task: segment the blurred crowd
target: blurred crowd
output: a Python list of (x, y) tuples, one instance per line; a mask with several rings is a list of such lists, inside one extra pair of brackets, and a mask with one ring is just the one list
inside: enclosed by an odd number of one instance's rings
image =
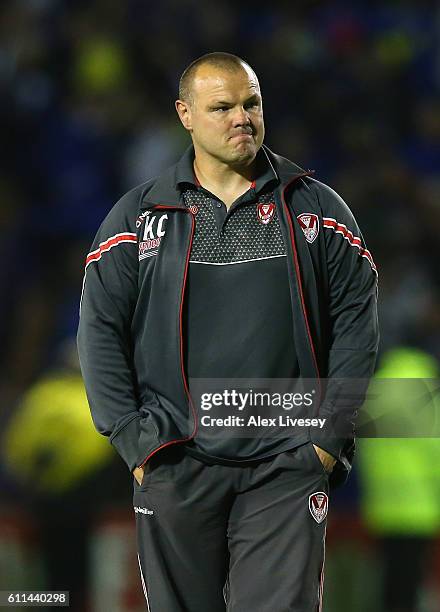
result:
[(411, 346), (440, 361), (440, 273), (437, 254), (440, 229), (440, 12), (436, 1), (308, 1), (265, 3), (243, 0), (239, 3), (189, 0), (86, 0), (11, 0), (0, 3), (0, 128), (4, 161), (0, 173), (0, 423), (6, 423), (31, 386), (57, 368), (72, 368), (72, 344), (76, 334), (84, 259), (98, 226), (111, 207), (123, 193), (177, 160), (189, 142), (173, 108), (181, 72), (194, 58), (218, 49), (242, 55), (258, 73), (263, 96), (268, 147), (306, 169), (314, 169), (316, 178), (334, 187), (352, 208), (377, 265), (380, 282), (381, 355), (397, 346)]

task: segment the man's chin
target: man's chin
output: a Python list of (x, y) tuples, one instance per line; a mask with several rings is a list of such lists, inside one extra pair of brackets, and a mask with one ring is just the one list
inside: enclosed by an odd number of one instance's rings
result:
[(244, 165), (243, 164), (247, 165), (252, 162), (255, 158), (258, 150), (255, 145), (249, 146), (238, 148), (230, 154), (230, 164)]

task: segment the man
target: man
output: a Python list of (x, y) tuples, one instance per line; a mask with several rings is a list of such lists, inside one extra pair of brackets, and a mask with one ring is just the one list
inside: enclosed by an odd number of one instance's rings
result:
[[(108, 437), (134, 474), (134, 497), (141, 576), (148, 610), (172, 612), (317, 611), (322, 605), (324, 546), (329, 484), (345, 480), (353, 455), (353, 420), (361, 397), (351, 400), (348, 407), (340, 400), (342, 379), (368, 379), (373, 372), (378, 340), (376, 306), (376, 269), (350, 210), (335, 192), (263, 145), (264, 129), (261, 93), (256, 74), (244, 60), (226, 53), (210, 53), (193, 62), (181, 76), (177, 114), (194, 142), (176, 166), (124, 195), (103, 222), (87, 260), (78, 340), (82, 368), (95, 426)], [(286, 436), (231, 437), (204, 432), (191, 392), (193, 379), (321, 379), (318, 409), (330, 427), (292, 428)]]

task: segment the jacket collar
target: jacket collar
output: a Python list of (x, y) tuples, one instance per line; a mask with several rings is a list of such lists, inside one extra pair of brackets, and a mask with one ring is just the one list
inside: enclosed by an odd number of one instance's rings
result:
[[(189, 173), (189, 163), (192, 168), (192, 161), (194, 157), (194, 150), (192, 144), (186, 151), (178, 163), (164, 171), (154, 182), (152, 186), (142, 199), (141, 208), (147, 209), (157, 205), (161, 205), (185, 208), (181, 202), (181, 190), (180, 185), (184, 182), (194, 182), (194, 176)], [(289, 160), (272, 152), (267, 146), (262, 145), (262, 152), (265, 156), (267, 163), (261, 180), (266, 184), (268, 180), (279, 180), (281, 187), (285, 187), (296, 178), (313, 173), (313, 171), (306, 171)], [(264, 185), (261, 183), (260, 188)]]
[(281, 187), (284, 188), (297, 178), (313, 174), (315, 170), (305, 170), (296, 164), (286, 158), (274, 153), (267, 147), (264, 144), (263, 147), (269, 159), (276, 171), (280, 179)]

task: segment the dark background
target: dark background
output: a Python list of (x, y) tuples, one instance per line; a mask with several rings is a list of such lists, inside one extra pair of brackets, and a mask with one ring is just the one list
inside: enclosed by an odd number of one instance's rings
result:
[[(176, 161), (189, 141), (173, 109), (180, 73), (193, 59), (209, 51), (222, 50), (243, 56), (257, 72), (263, 95), (268, 147), (306, 169), (315, 169), (315, 177), (336, 189), (353, 210), (378, 267), (381, 335), (380, 358), (400, 346), (419, 350), (437, 363), (440, 358), (440, 326), (438, 240), (440, 225), (440, 50), (439, 43), (440, 15), (437, 3), (424, 0), (417, 2), (226, 2), (105, 0), (16, 0), (0, 4), (0, 128), (3, 164), (0, 173), (0, 423), (5, 433), (36, 385), (52, 376), (78, 376), (72, 346), (76, 332), (85, 254), (103, 217), (124, 192)], [(15, 456), (4, 441), (0, 471), (0, 576), (6, 567), (15, 588), (45, 588), (51, 581), (42, 543), (75, 533), (87, 533), (81, 548), (70, 555), (70, 575), (77, 573), (84, 600), (76, 609), (100, 609), (92, 592), (104, 577), (80, 561), (86, 553), (96, 566), (99, 552), (111, 540), (116, 551), (110, 558), (134, 552), (120, 552), (131, 538), (130, 479), (118, 457), (94, 462), (63, 490), (35, 481), (36, 473), (18, 464), (21, 450), (39, 470), (47, 469), (61, 455), (70, 431), (67, 421), (49, 449), (33, 448), (27, 433), (15, 442)], [(338, 516), (349, 516), (353, 526), (342, 554), (368, 560), (372, 534), (365, 534), (360, 516), (361, 486), (355, 472), (349, 485), (335, 495), (335, 525), (329, 539), (329, 574), (341, 572), (352, 593), (362, 592), (362, 580), (374, 585), (376, 567), (374, 559), (356, 574), (349, 562), (345, 570), (331, 544), (338, 541)], [(105, 545), (95, 542), (103, 523), (129, 530), (117, 546), (113, 528)], [(329, 584), (328, 610), (349, 611), (346, 594), (340, 597)], [(142, 610), (142, 602), (128, 594), (122, 603), (107, 603), (106, 610)], [(37, 516), (68, 516), (70, 520), (44, 531)], [(417, 610), (440, 610), (440, 602), (431, 593)], [(34, 428), (45, 428), (36, 408)], [(108, 517), (114, 510), (118, 517), (114, 524)], [(22, 564), (34, 569), (20, 574)], [(425, 593), (429, 591), (429, 577), (425, 578)], [(438, 531), (427, 534), (432, 541)], [(136, 576), (132, 589), (139, 589)]]

